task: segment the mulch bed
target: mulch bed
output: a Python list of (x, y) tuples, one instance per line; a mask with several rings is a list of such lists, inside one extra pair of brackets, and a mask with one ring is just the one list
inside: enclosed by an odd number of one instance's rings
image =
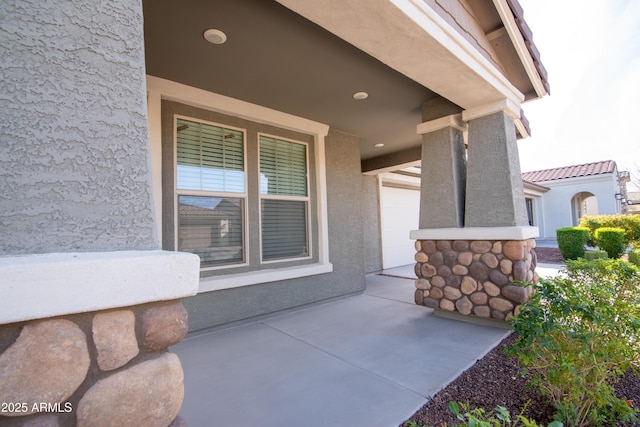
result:
[[(550, 422), (555, 411), (551, 404), (534, 390), (528, 390), (527, 379), (521, 375), (516, 358), (509, 358), (506, 354), (506, 348), (516, 340), (516, 334), (511, 334), (496, 347), (451, 383), (439, 392), (401, 426), (407, 426), (407, 421), (413, 421), (420, 425), (439, 427), (454, 425), (459, 422), (448, 409), (449, 402), (453, 401), (470, 404), (470, 408), (485, 408), (488, 412), (499, 405), (506, 407), (512, 416), (519, 414), (526, 405), (523, 415), (545, 426)], [(618, 397), (631, 401), (636, 407), (640, 407), (640, 379), (632, 372), (628, 372), (614, 387)], [(535, 248), (539, 263), (547, 263), (560, 264), (564, 262), (559, 250), (555, 248), (541, 248)]]
[[(485, 408), (488, 412), (499, 405), (506, 407), (512, 416), (520, 414), (523, 408), (528, 405), (523, 415), (545, 426), (550, 422), (555, 411), (549, 402), (533, 390), (529, 390), (526, 385), (526, 378), (522, 377), (515, 358), (509, 358), (504, 350), (515, 341), (516, 335), (512, 334), (506, 338), (500, 344), (432, 398), (407, 421), (413, 421), (420, 425), (440, 427), (448, 425), (452, 426), (459, 422), (449, 410), (448, 405), (452, 401), (467, 403), (473, 408)], [(632, 401), (636, 406), (640, 405), (640, 379), (632, 372), (628, 372), (614, 387), (618, 397)], [(407, 426), (406, 422), (400, 426)]]

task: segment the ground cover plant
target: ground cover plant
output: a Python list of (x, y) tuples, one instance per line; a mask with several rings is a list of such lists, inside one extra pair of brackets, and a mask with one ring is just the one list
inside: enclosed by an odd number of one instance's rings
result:
[(530, 383), (549, 399), (557, 411), (554, 417), (566, 425), (585, 426), (613, 425), (617, 422), (633, 420), (636, 412), (625, 400), (616, 396), (611, 382), (630, 369), (638, 366), (640, 347), (640, 278), (637, 268), (624, 260), (569, 261), (565, 274), (551, 279), (541, 279), (532, 301), (522, 306), (520, 314), (511, 321), (519, 339), (511, 349), (511, 354), (518, 358), (520, 366), (532, 375)]
[[(437, 394), (403, 426), (432, 426), (548, 425), (554, 418), (568, 425), (594, 425), (629, 426), (640, 425), (634, 407), (640, 406), (640, 380), (634, 371), (638, 364), (640, 323), (640, 274), (638, 268), (621, 260), (580, 261), (569, 263), (565, 275), (540, 281), (533, 301), (525, 306), (514, 323), (520, 322), (520, 333), (514, 333)], [(451, 413), (450, 402), (459, 402), (458, 416)], [(520, 415), (511, 418), (511, 425), (502, 418), (504, 412)], [(510, 357), (505, 350), (511, 348)], [(520, 354), (526, 359), (521, 362)]]

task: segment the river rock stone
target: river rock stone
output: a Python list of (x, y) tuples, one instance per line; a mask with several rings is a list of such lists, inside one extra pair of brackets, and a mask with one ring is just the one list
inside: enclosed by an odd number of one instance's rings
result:
[(476, 291), (477, 289), (477, 282), (472, 278), (468, 276), (464, 276), (462, 280), (460, 288), (463, 294), (469, 295)]
[(491, 298), (489, 301), (489, 306), (493, 309), (502, 312), (507, 312), (513, 310), (514, 306), (514, 304), (507, 300), (502, 298), (496, 297), (495, 298)]
[(426, 297), (425, 297), (423, 301), (423, 305), (424, 305), (427, 307), (434, 309), (438, 309), (440, 305), (440, 304), (439, 300), (436, 300), (432, 298)]
[(421, 246), (422, 252), (427, 253), (425, 254), (430, 255), (437, 251), (436, 246), (435, 241), (431, 240), (426, 240), (421, 242)]
[(426, 278), (430, 278), (434, 276), (437, 272), (435, 267), (433, 265), (425, 263), (421, 265), (420, 270), (420, 277)]
[(491, 282), (484, 282), (484, 292), (490, 296), (495, 296), (493, 297), (500, 295), (500, 288), (493, 283)]
[(417, 252), (414, 258), (416, 262), (423, 263), (427, 262), (429, 258), (428, 255), (423, 252)]
[(495, 284), (499, 286), (502, 286), (508, 283), (509, 281), (508, 277), (500, 272), (499, 270), (491, 270), (489, 274), (489, 277), (491, 281)]
[(436, 247), (439, 251), (444, 252), (450, 251), (451, 249), (451, 242), (447, 240), (440, 240), (436, 242)]
[(458, 312), (463, 315), (467, 315), (471, 314), (472, 309), (473, 305), (469, 299), (465, 296), (456, 301), (455, 305)]
[(490, 251), (492, 247), (492, 243), (488, 241), (472, 241), (470, 245), (470, 247), (471, 251), (477, 254), (482, 254)]
[(443, 253), (444, 261), (445, 264), (450, 267), (453, 267), (456, 263), (458, 255), (457, 252), (453, 251), (448, 251)]
[(486, 253), (481, 256), (481, 261), (490, 268), (496, 268), (499, 264), (499, 262), (495, 254), (490, 253)]
[(472, 277), (477, 280), (482, 281), (487, 280), (489, 276), (489, 270), (486, 265), (480, 262), (473, 262), (469, 267), (469, 272)]
[(515, 281), (526, 281), (527, 279), (527, 274), (528, 268), (527, 270), (525, 262), (521, 261), (514, 261), (513, 264), (513, 277)]
[(453, 242), (452, 246), (453, 250), (457, 251), (458, 252), (464, 252), (469, 250), (469, 242), (465, 240), (457, 240)]
[(455, 300), (461, 297), (462, 295), (461, 291), (460, 290), (453, 287), (447, 286), (445, 286), (444, 291), (444, 296), (447, 298), (451, 300)]
[(491, 314), (490, 308), (485, 305), (481, 305), (483, 306), (478, 306), (474, 307), (473, 312), (476, 316), (484, 318), (489, 318)]
[(500, 269), (502, 273), (506, 275), (510, 275), (512, 272), (513, 267), (513, 263), (511, 260), (507, 259), (502, 259), (500, 262)]
[(431, 288), (431, 284), (428, 280), (424, 279), (419, 279), (415, 281), (415, 287), (418, 289), (427, 290)]
[(99, 368), (104, 371), (112, 370), (123, 366), (132, 359), (139, 353), (139, 349), (135, 333), (135, 314), (130, 310), (119, 310), (115, 311), (98, 313), (93, 317), (92, 329), (93, 339), (97, 352), (97, 359)]
[(77, 411), (77, 427), (84, 427), (95, 426), (108, 427), (134, 426), (163, 427), (167, 426), (176, 418), (184, 397), (183, 372), (178, 357), (171, 353), (165, 353), (160, 357), (140, 363), (96, 382), (84, 395), (78, 404)]
[(184, 338), (188, 330), (188, 315), (186, 310), (180, 301), (175, 301), (167, 304), (155, 305), (146, 309), (142, 317), (143, 347), (149, 351), (159, 351), (179, 342)]
[(462, 252), (458, 254), (457, 262), (461, 265), (466, 266), (468, 267), (472, 262), (473, 260), (473, 253), (471, 252)]
[(421, 305), (423, 301), (424, 297), (424, 290), (419, 289), (415, 289), (417, 290), (414, 293), (414, 300), (417, 305)]
[(446, 285), (447, 285), (451, 287), (459, 289), (462, 281), (462, 276), (452, 275), (449, 276), (445, 278)]
[(443, 288), (446, 284), (445, 279), (440, 276), (435, 276), (431, 278), (431, 283), (433, 287)]
[(434, 299), (441, 299), (444, 295), (443, 291), (441, 288), (433, 287), (429, 292), (429, 296)]
[[(62, 403), (74, 393), (84, 380), (90, 365), (90, 359), (85, 333), (74, 323), (65, 319), (53, 319), (27, 324), (22, 330), (18, 338), (0, 357), (0, 402), (26, 402), (30, 411), (34, 403)], [(24, 413), (7, 413), (2, 415), (17, 416), (27, 415), (32, 412)]]
[(460, 276), (464, 276), (468, 274), (468, 269), (466, 266), (457, 264), (458, 265), (453, 266), (452, 270), (453, 274)]
[(508, 285), (502, 288), (502, 295), (511, 301), (521, 304), (526, 302), (529, 298), (530, 294), (528, 287), (523, 287), (512, 285)]
[(524, 260), (526, 256), (525, 254), (525, 250), (527, 247), (526, 241), (506, 241), (503, 246), (503, 252), (506, 257), (514, 261)]
[(476, 292), (472, 294), (471, 294), (469, 298), (475, 305), (486, 305), (488, 300), (488, 296), (486, 293), (482, 292)]
[(441, 299), (443, 300), (440, 300), (440, 309), (447, 311), (451, 311), (451, 312), (455, 311), (455, 306), (453, 302), (449, 300), (445, 299)]
[(430, 264), (434, 266), (438, 266), (444, 263), (444, 258), (443, 253), (438, 251), (430, 255)]
[(493, 243), (491, 251), (492, 253), (497, 255), (502, 253), (502, 243), (499, 241), (497, 241)]

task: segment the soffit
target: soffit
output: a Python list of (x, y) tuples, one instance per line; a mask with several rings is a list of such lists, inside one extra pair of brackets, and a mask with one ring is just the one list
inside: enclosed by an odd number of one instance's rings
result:
[[(422, 121), (421, 103), (435, 97), (435, 93), (276, 2), (261, 0), (228, 1), (224, 0), (190, 0), (179, 2), (168, 0), (144, 0), (146, 70), (148, 74), (267, 107), (320, 122), (361, 137), (361, 154), (364, 159), (420, 145), (421, 138), (416, 132), (416, 125)], [(210, 45), (201, 36), (207, 28), (219, 28), (227, 34), (228, 42), (222, 45)], [(368, 91), (369, 99), (356, 102), (351, 96), (358, 91)], [(378, 143), (386, 144), (381, 150), (372, 146)]]

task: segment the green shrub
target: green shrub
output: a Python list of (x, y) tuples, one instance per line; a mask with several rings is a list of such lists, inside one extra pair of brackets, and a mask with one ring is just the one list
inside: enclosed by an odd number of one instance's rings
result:
[(557, 411), (554, 418), (566, 425), (585, 426), (615, 425), (618, 420), (637, 421), (636, 412), (626, 401), (616, 397), (611, 382), (622, 375), (631, 367), (637, 368), (640, 355), (640, 272), (638, 268), (621, 260), (606, 259), (590, 261), (568, 261), (566, 270), (554, 278), (541, 279), (531, 300), (522, 306), (519, 314), (510, 320), (519, 338), (510, 349), (511, 356), (517, 356), (521, 367), (531, 375), (530, 385), (539, 388), (543, 395), (547, 396)]
[(584, 259), (591, 261), (591, 260), (600, 259), (604, 259), (608, 258), (608, 255), (606, 251), (602, 250), (587, 250), (584, 255)]
[(634, 249), (629, 252), (629, 261), (637, 266), (640, 266), (640, 249)]
[(595, 238), (597, 246), (602, 250), (606, 251), (609, 257), (615, 259), (620, 257), (624, 253), (626, 246), (624, 242), (624, 230), (617, 228), (604, 227), (596, 229)]
[(595, 237), (595, 232), (598, 228), (607, 227), (620, 228), (624, 230), (624, 242), (625, 246), (632, 245), (640, 250), (640, 215), (634, 214), (619, 214), (615, 215), (608, 215), (586, 216), (580, 219), (580, 225), (590, 229), (590, 235), (588, 243), (591, 246), (596, 246)]
[(569, 227), (565, 228), (556, 229), (556, 235), (560, 251), (564, 259), (572, 259), (574, 260), (584, 256), (585, 251), (584, 246), (587, 240), (589, 230), (585, 227)]

